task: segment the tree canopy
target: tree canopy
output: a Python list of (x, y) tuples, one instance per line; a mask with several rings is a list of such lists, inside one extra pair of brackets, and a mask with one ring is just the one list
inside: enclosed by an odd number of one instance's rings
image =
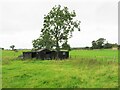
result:
[(102, 49), (104, 47), (104, 43), (106, 39), (102, 38), (99, 38), (99, 39), (95, 41), (96, 40), (92, 41), (92, 48), (95, 49)]
[[(104, 49), (102, 48), (107, 49), (114, 47), (118, 47), (119, 46), (115, 43), (116, 44), (108, 43), (109, 42), (105, 40), (107, 39), (101, 38), (99, 38), (99, 39), (95, 41), (94, 39), (92, 42), (92, 49)], [(106, 43), (105, 44), (105, 42), (106, 42)]]
[(52, 49), (54, 46), (54, 39), (53, 41), (51, 37), (50, 39), (50, 35), (46, 33), (47, 34), (41, 35), (40, 36), (38, 39), (32, 41), (33, 45), (33, 46), (35, 49), (39, 49), (43, 48)]
[(51, 48), (55, 47), (57, 52), (60, 50), (60, 45), (68, 45), (67, 43), (68, 39), (72, 37), (72, 33), (75, 29), (79, 31), (80, 31), (80, 23), (82, 22), (75, 20), (77, 21), (74, 21), (74, 17), (76, 17), (76, 14), (74, 10), (71, 12), (69, 12), (67, 7), (63, 7), (63, 9), (59, 4), (58, 6), (54, 6), (47, 15), (44, 16), (44, 18), (43, 27), (41, 31), (42, 33), (40, 37), (40, 38), (37, 39), (33, 41), (33, 47), (42, 47)]
[(13, 51), (15, 47), (15, 45), (12, 45), (10, 47)]

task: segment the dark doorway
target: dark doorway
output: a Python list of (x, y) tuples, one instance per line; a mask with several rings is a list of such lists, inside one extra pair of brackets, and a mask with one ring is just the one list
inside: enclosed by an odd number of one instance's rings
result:
[(36, 52), (32, 52), (32, 58), (36, 58)]

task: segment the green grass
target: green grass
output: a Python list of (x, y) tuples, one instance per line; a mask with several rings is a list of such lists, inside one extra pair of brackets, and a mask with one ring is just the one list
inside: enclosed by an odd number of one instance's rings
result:
[(70, 57), (72, 57), (68, 60), (44, 60), (35, 60), (37, 59), (29, 60), (21, 60), (16, 57), (21, 54), (22, 54), (22, 51), (17, 52), (9, 51), (3, 51), (2, 54), (3, 58), (2, 63), (2, 75), (3, 75), (2, 79), (3, 79), (2, 84), (3, 88), (113, 88), (118, 87), (118, 51), (114, 50), (74, 50), (70, 52)]
[(103, 49), (99, 50), (74, 50), (71, 52), (70, 53), (72, 58), (86, 58), (84, 59), (89, 58), (100, 60), (111, 61), (117, 61), (118, 63), (118, 51), (116, 50), (107, 49), (105, 50), (106, 49)]

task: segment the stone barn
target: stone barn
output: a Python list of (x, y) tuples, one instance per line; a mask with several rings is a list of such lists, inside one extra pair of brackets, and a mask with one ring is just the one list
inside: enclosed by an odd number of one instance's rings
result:
[[(57, 52), (55, 51), (51, 51), (48, 49), (42, 49), (32, 52), (23, 52), (23, 58), (26, 59), (30, 59), (34, 58), (44, 60), (50, 60), (58, 58), (57, 57)], [(59, 51), (58, 56), (59, 59), (65, 59), (69, 58), (69, 52), (67, 51)]]

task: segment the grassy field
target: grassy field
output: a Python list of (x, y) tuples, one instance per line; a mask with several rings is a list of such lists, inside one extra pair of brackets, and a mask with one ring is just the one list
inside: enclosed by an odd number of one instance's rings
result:
[(3, 88), (113, 88), (118, 87), (118, 51), (116, 50), (76, 50), (70, 51), (70, 59), (68, 60), (35, 60), (37, 59), (29, 60), (21, 60), (16, 57), (21, 54), (22, 54), (22, 51), (17, 52), (11, 51), (4, 51), (6, 50), (2, 51), (2, 76), (3, 74), (2, 81), (3, 82), (2, 84)]

